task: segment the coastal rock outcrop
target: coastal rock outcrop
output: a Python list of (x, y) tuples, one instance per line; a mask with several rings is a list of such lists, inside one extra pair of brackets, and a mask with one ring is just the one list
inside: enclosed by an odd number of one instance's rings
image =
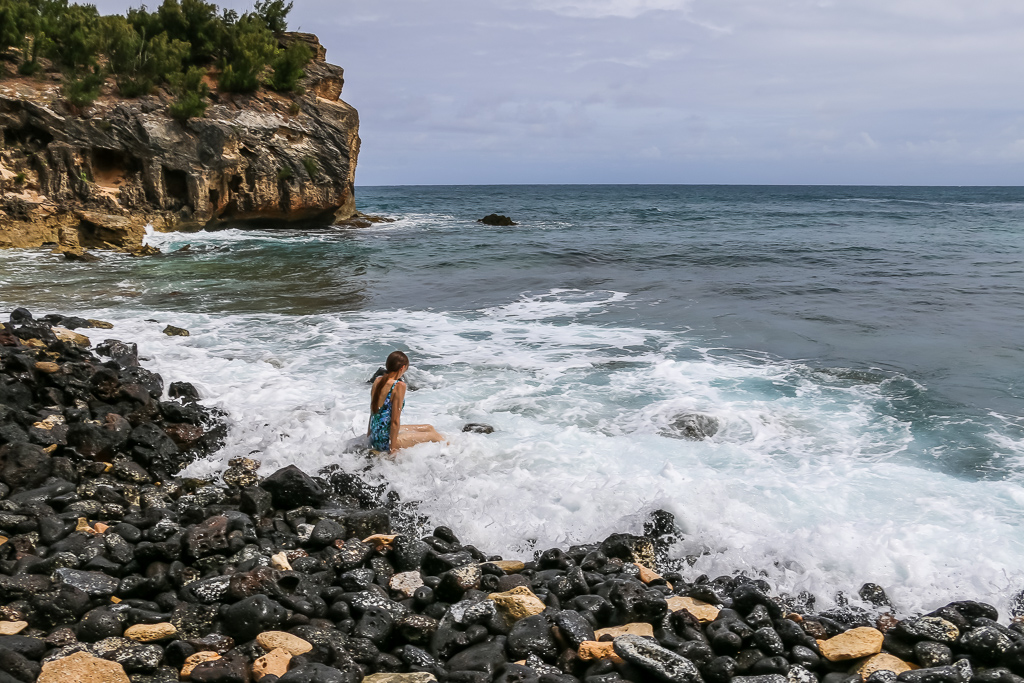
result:
[(148, 223), (158, 230), (193, 229), (245, 222), (286, 222), (296, 224), (328, 224), (356, 217), (353, 188), (359, 145), (357, 111), (341, 99), (343, 68), (324, 62), (325, 51), (314, 35), (282, 34), (282, 45), (299, 39), (313, 47), (314, 60), (306, 66), (300, 95), (263, 89), (246, 96), (213, 90), (206, 116), (181, 123), (167, 115), (171, 97), (165, 91), (135, 99), (120, 98), (108, 82), (101, 97), (83, 111), (74, 110), (60, 95), (60, 75), (50, 73), (48, 78), (8, 77), (0, 81), (0, 247), (30, 247), (54, 243), (77, 259), (87, 247), (138, 248)]

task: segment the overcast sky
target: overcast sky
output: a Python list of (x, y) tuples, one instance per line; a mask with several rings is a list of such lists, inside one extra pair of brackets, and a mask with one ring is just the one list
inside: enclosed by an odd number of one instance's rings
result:
[[(498, 183), (1024, 184), (1024, 1), (1005, 0), (297, 0), (289, 21), (293, 29), (317, 33), (328, 50), (328, 60), (346, 68), (344, 99), (360, 111), (362, 148), (356, 179), (360, 185)], [(134, 3), (108, 0), (97, 3), (102, 12), (122, 11)], [(246, 10), (252, 3), (228, 1), (220, 4)]]

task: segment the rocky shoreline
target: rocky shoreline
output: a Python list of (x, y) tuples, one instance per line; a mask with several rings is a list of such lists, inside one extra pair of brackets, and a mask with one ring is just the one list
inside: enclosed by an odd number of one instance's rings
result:
[(897, 619), (882, 587), (865, 583), (859, 596), (868, 609), (847, 604), (816, 612), (812, 595), (774, 595), (766, 581), (741, 575), (685, 581), (666, 556), (678, 533), (669, 513), (652, 513), (643, 535), (615, 534), (600, 542), (538, 552), (530, 562), (504, 560), (463, 542), (445, 526), (419, 538), (408, 505), (337, 467), (309, 474), (292, 465), (261, 479), (256, 459), (233, 459), (219, 482), (179, 477), (182, 467), (220, 448), (226, 433), (222, 415), (202, 405), (194, 387), (179, 381), (164, 389), (162, 377), (140, 366), (136, 345), (110, 339), (95, 344), (86, 334), (114, 335), (105, 322), (55, 314), (41, 318), (18, 308), (0, 328), (0, 683), (43, 681), (259, 683), (423, 683), (433, 680), (460, 683), (606, 683), (660, 681), (683, 683), (1024, 683), (1024, 622), (1004, 624), (993, 606), (961, 599), (929, 614)]

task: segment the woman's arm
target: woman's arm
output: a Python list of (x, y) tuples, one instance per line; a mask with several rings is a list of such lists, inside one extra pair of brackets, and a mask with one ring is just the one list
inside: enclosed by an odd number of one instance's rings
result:
[(391, 446), (390, 450), (392, 454), (398, 450), (396, 446), (400, 427), (400, 418), (402, 409), (404, 405), (406, 386), (403, 382), (396, 382), (393, 390), (391, 406), (392, 405), (391, 413), (390, 436), (389, 441)]

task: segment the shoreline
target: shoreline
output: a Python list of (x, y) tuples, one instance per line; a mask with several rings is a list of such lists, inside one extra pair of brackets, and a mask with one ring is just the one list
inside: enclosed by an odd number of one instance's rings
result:
[[(860, 595), (874, 610), (847, 605), (823, 612), (771, 595), (768, 583), (742, 575), (687, 582), (666, 568), (664, 551), (676, 531), (670, 513), (653, 514), (645, 535), (615, 534), (598, 543), (538, 551), (531, 562), (503, 561), (461, 541), (445, 526), (421, 539), (400, 532), (415, 509), (337, 466), (310, 475), (290, 465), (260, 480), (257, 460), (236, 457), (222, 476), (224, 484), (173, 477), (188, 461), (218, 449), (219, 416), (197, 403), (195, 390), (174, 382), (165, 396), (160, 377), (140, 367), (134, 344), (96, 344), (105, 358), (88, 351), (81, 334), (101, 322), (59, 317), (39, 322), (20, 314), (0, 332), (0, 424), (4, 429), (0, 452), (0, 599), (0, 655), (13, 680), (51, 680), (69, 667), (100, 667), (116, 680), (177, 681), (190, 657), (194, 681), (247, 680), (266, 670), (260, 681), (358, 681), (371, 674), (427, 673), (442, 681), (537, 680), (554, 683), (662, 680), (719, 683), (756, 674), (759, 683), (846, 683), (861, 663), (882, 673), (857, 674), (860, 681), (921, 683), (1017, 683), (1024, 670), (1024, 624), (998, 624), (994, 607), (959, 600), (920, 619), (895, 620), (883, 589), (866, 584)], [(600, 634), (632, 623), (629, 633)]]

